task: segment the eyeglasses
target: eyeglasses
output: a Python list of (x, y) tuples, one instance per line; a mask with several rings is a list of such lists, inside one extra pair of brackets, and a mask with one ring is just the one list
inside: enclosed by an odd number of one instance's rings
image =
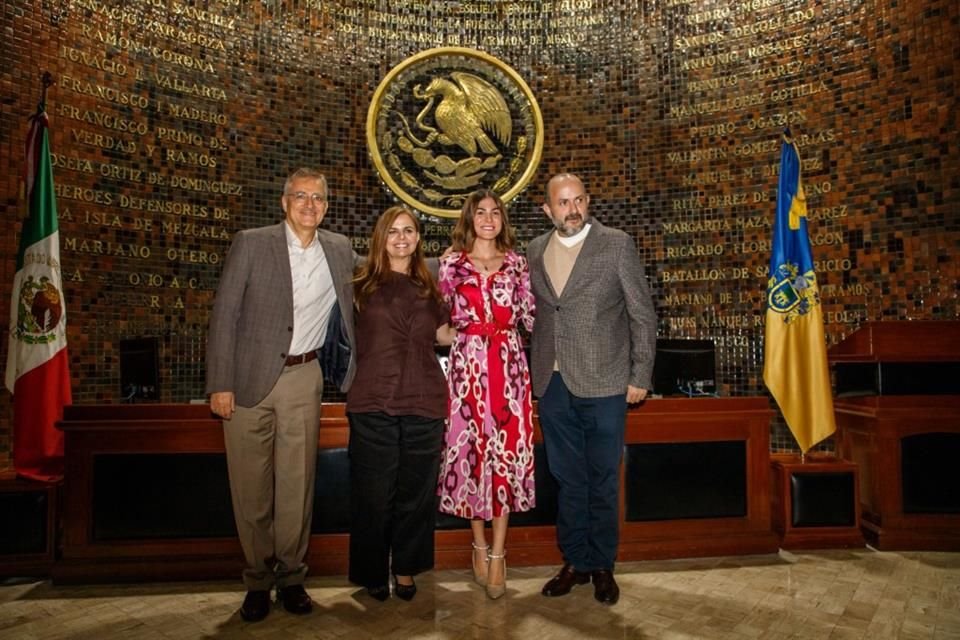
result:
[(302, 191), (298, 191), (293, 193), (286, 193), (285, 195), (292, 198), (296, 203), (302, 205), (309, 201), (318, 205), (326, 201), (326, 195), (318, 193), (309, 194)]

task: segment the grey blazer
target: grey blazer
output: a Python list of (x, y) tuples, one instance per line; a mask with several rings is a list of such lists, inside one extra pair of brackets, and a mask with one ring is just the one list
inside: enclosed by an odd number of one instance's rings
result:
[[(226, 259), (215, 299), (208, 335), (206, 371), (206, 392), (233, 391), (239, 406), (254, 407), (270, 392), (282, 372), (293, 332), (293, 308), (292, 279), (283, 222), (276, 225), (241, 231), (235, 237)], [(320, 229), (317, 234), (327, 260), (349, 340), (355, 354), (352, 275), (357, 258), (347, 237)], [(353, 378), (356, 364), (352, 355), (342, 390), (347, 391)]]
[(650, 390), (656, 343), (657, 321), (650, 291), (633, 239), (622, 231), (606, 227), (594, 219), (590, 219), (592, 225), (562, 294), (558, 297), (545, 271), (544, 255), (552, 230), (530, 241), (527, 255), (537, 307), (531, 347), (531, 370), (533, 390), (538, 397), (545, 393), (556, 361), (565, 384), (574, 395), (582, 397), (601, 397), (626, 393), (627, 384)]

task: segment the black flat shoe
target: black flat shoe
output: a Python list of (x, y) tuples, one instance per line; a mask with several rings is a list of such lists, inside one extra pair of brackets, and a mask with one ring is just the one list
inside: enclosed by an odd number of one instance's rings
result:
[(249, 590), (246, 595), (243, 603), (240, 609), (240, 614), (242, 619), (247, 622), (257, 622), (262, 620), (269, 614), (271, 607), (270, 594), (270, 590)]
[(278, 599), (281, 603), (284, 609), (290, 613), (300, 615), (309, 614), (312, 610), (312, 601), (302, 584), (297, 584), (278, 588)]
[(415, 582), (410, 585), (403, 585), (397, 582), (396, 576), (394, 576), (394, 592), (397, 597), (408, 602), (413, 599), (417, 592), (417, 588)]
[(368, 595), (377, 600), (383, 602), (389, 598), (390, 594), (390, 590), (388, 584), (375, 587), (368, 587), (366, 590)]
[(620, 592), (619, 588), (614, 578), (612, 570), (597, 570), (592, 572), (592, 579), (595, 589), (594, 597), (600, 603), (608, 605), (613, 605), (617, 603), (619, 598)]

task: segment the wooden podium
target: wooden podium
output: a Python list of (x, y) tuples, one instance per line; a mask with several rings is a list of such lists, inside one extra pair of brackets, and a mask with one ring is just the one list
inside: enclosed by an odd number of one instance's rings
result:
[(861, 476), (861, 525), (868, 542), (881, 549), (960, 550), (960, 474), (955, 470), (960, 459), (960, 321), (893, 321), (867, 323), (830, 350), (828, 356), (834, 368), (838, 453), (859, 466)]
[[(203, 579), (240, 576), (243, 564), (233, 520), (221, 425), (206, 405), (71, 405), (59, 425), (65, 435), (66, 465), (62, 514), (62, 552), (52, 568), (56, 583), (112, 581)], [(769, 401), (764, 397), (738, 398), (651, 399), (628, 411), (621, 481), (620, 558), (626, 560), (776, 552), (778, 542), (770, 527)], [(346, 574), (349, 548), (349, 428), (343, 405), (325, 404), (322, 411), (309, 564), (313, 575)], [(556, 542), (556, 488), (548, 470), (538, 427), (535, 437), (537, 507), (530, 512), (511, 514), (510, 555), (512, 565), (557, 565), (562, 561)], [(471, 534), (468, 521), (437, 514), (435, 556), (437, 568), (469, 567)]]

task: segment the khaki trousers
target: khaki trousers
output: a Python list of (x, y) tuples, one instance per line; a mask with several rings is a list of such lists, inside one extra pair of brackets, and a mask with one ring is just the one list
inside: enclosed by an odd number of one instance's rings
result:
[(305, 558), (310, 538), (323, 378), (317, 361), (286, 367), (268, 396), (255, 407), (237, 407), (231, 420), (224, 422), (224, 434), (233, 507), (237, 529), (247, 566), (242, 579), (249, 590), (268, 590), (274, 585), (281, 587), (303, 583), (307, 572)]

